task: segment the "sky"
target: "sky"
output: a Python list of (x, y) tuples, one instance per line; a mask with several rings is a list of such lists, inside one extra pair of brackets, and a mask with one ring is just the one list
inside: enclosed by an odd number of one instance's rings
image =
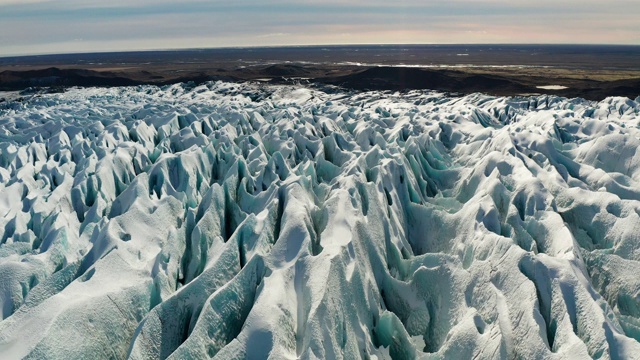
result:
[(298, 1), (276, 0), (184, 0), (180, 1), (156, 0), (0, 0), (0, 56), (61, 53), (163, 49), (292, 45), (362, 44), (471, 44), (475, 43), (596, 44), (640, 44), (640, 0), (450, 0), (345, 0), (306, 0)]

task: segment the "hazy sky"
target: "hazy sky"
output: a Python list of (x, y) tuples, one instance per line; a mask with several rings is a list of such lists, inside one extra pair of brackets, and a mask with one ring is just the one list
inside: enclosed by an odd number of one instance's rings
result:
[(513, 0), (387, 0), (307, 1), (211, 0), (156, 1), (146, 0), (0, 0), (0, 55), (176, 48), (278, 45), (397, 43), (569, 43), (640, 44), (640, 0), (539, 0), (535, 1)]

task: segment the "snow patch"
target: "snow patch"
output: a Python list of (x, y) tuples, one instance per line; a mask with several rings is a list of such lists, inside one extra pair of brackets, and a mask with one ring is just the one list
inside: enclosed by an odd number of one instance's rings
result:
[(536, 86), (536, 88), (546, 90), (561, 90), (568, 89), (568, 87), (567, 86), (557, 85), (544, 85), (542, 86)]

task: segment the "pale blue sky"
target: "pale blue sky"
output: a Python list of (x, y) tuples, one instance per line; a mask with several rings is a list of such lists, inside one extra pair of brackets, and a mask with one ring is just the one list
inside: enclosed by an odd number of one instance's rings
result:
[(377, 0), (320, 1), (316, 0), (297, 1), (217, 0), (152, 1), (148, 0), (114, 0), (108, 1), (76, 0), (0, 0), (0, 56), (30, 54), (181, 48), (282, 45), (401, 43), (435, 44), (452, 43), (555, 43), (640, 44), (640, 0), (566, 0), (539, 0), (534, 2), (519, 0), (401, 0), (396, 2)]

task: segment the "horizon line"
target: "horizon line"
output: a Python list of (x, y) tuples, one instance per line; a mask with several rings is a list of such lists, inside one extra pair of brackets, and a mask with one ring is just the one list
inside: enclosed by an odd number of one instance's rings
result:
[(616, 43), (612, 44), (594, 43), (347, 43), (343, 44), (321, 44), (257, 45), (225, 46), (170, 48), (154, 48), (134, 50), (127, 49), (117, 50), (94, 51), (78, 52), (74, 51), (70, 52), (50, 53), (31, 53), (8, 55), (0, 55), (0, 59), (17, 58), (40, 57), (64, 55), (85, 55), (108, 54), (142, 53), (159, 52), (197, 51), (208, 50), (223, 50), (227, 49), (232, 50), (255, 49), (302, 48), (329, 47), (339, 47), (386, 46), (579, 46), (622, 47), (640, 47), (640, 44)]

